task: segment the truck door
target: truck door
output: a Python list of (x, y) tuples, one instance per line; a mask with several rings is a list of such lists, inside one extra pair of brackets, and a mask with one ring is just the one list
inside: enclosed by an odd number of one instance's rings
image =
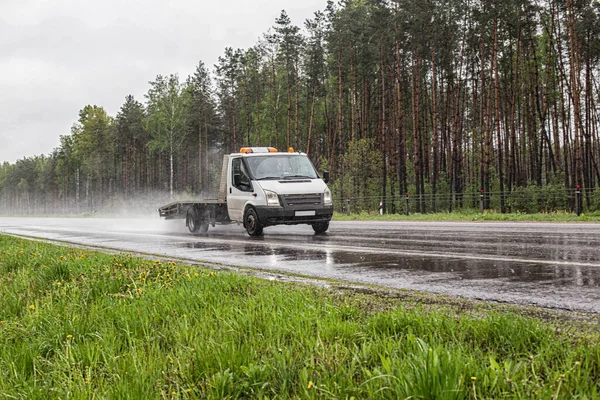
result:
[(229, 216), (231, 220), (242, 221), (243, 217), (244, 206), (251, 197), (253, 190), (251, 181), (242, 162), (242, 157), (238, 157), (231, 160), (230, 176), (228, 180), (228, 186), (227, 203)]

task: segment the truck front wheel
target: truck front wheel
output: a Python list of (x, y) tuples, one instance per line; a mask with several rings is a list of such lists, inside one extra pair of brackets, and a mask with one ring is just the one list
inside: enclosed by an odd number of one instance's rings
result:
[(329, 226), (329, 222), (316, 222), (312, 224), (313, 229), (315, 232), (315, 233), (319, 234), (323, 233), (327, 231)]
[(243, 221), (245, 229), (250, 236), (261, 236), (263, 233), (263, 227), (259, 219), (255, 209), (251, 207), (248, 207), (245, 212)]

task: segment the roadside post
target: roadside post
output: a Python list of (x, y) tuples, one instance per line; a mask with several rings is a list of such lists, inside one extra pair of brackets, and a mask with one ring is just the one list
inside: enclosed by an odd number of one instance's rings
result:
[(405, 194), (405, 215), (409, 216), (409, 194), (407, 191)]
[(483, 214), (484, 212), (484, 191), (482, 188), (480, 191), (480, 199), (479, 203), (480, 213)]
[(346, 212), (349, 217), (350, 215), (350, 199), (349, 195), (346, 199)]
[(575, 188), (576, 189), (575, 191), (576, 211), (576, 215), (579, 216), (581, 215), (581, 188), (578, 184)]
[(379, 214), (382, 215), (383, 215), (383, 201), (380, 201), (379, 210)]

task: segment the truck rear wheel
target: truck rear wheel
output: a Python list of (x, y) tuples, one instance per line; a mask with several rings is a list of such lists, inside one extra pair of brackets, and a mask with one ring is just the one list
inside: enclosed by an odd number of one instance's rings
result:
[(208, 223), (200, 218), (195, 208), (190, 208), (186, 215), (186, 224), (188, 227), (189, 231), (193, 234), (206, 233), (208, 229)]
[(245, 229), (250, 236), (261, 236), (263, 233), (263, 227), (259, 219), (255, 209), (251, 207), (248, 207), (245, 212), (243, 221)]
[(316, 222), (312, 224), (313, 229), (315, 232), (315, 233), (319, 234), (323, 233), (327, 231), (329, 226), (329, 222)]

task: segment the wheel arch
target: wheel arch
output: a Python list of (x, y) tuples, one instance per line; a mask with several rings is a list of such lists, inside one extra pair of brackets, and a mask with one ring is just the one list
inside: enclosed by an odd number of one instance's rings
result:
[(256, 207), (257, 205), (256, 203), (250, 200), (249, 200), (245, 202), (244, 205), (242, 209), (242, 223), (243, 221), (245, 216), (248, 209), (248, 208), (252, 208), (256, 211), (257, 211)]

